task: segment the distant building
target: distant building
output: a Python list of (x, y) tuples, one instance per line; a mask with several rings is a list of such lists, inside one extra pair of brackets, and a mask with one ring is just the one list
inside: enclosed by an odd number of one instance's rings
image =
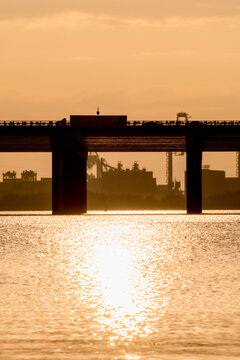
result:
[(225, 171), (215, 170), (206, 169), (202, 169), (202, 191), (203, 197), (207, 198), (213, 196), (222, 194), (226, 192), (226, 184)]
[(103, 172), (102, 176), (103, 184), (103, 190), (104, 192), (124, 194), (155, 194), (157, 187), (155, 178), (153, 178), (153, 172), (145, 169), (140, 170), (137, 163), (135, 162), (132, 169), (125, 169), (127, 170), (120, 169), (114, 170), (116, 169), (110, 169), (107, 171)]
[(228, 193), (240, 191), (240, 179), (237, 177), (226, 177), (225, 172), (226, 171), (216, 170), (211, 170), (208, 168), (203, 168), (202, 171), (202, 190), (203, 198), (208, 198), (213, 197), (218, 195), (222, 195)]
[(16, 175), (17, 175), (15, 171), (10, 171), (3, 173), (3, 180), (0, 184), (0, 196), (11, 194), (25, 195), (30, 194), (47, 193), (51, 193), (52, 189), (52, 178), (41, 178), (39, 182), (37, 179), (37, 173), (30, 171), (25, 170), (21, 174), (21, 178), (17, 178)]

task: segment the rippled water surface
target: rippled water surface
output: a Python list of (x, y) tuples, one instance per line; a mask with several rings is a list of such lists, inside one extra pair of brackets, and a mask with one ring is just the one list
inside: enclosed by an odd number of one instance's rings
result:
[(211, 215), (197, 216), (144, 214), (105, 214), (80, 216), (2, 216), (0, 224), (0, 359), (8, 360), (23, 359), (49, 360), (62, 359), (144, 359), (240, 359), (240, 215)]

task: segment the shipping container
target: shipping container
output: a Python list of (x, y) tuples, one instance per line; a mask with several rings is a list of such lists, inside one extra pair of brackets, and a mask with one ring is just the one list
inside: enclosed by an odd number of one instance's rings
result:
[(123, 115), (118, 116), (116, 115), (70, 115), (70, 126), (75, 127), (97, 127), (95, 128), (104, 127), (123, 127), (127, 126), (127, 116)]

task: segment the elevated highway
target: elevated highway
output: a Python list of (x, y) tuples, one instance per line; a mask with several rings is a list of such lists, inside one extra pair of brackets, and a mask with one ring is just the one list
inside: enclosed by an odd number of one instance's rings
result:
[(4, 126), (0, 122), (0, 152), (52, 152), (54, 139), (59, 138), (71, 138), (77, 143), (86, 151), (90, 152), (95, 151), (101, 152), (124, 151), (138, 152), (151, 151), (187, 151), (187, 137), (196, 137), (201, 144), (202, 151), (240, 151), (240, 122), (233, 122), (222, 124), (222, 122), (206, 122), (190, 122), (189, 124), (179, 125), (175, 122), (160, 122), (165, 125), (156, 125), (157, 122), (150, 121), (149, 126), (147, 122), (140, 122), (136, 125), (131, 124), (123, 128), (74, 128), (70, 126), (61, 126), (51, 125), (39, 125), (39, 122), (24, 126), (18, 125), (8, 125)]
[[(202, 190), (201, 175), (202, 151), (240, 151), (240, 121), (193, 121), (189, 122), (173, 121), (137, 121), (127, 122), (125, 126), (108, 127), (104, 126), (71, 126), (64, 118), (64, 121), (13, 121), (9, 122), (5, 121), (0, 122), (0, 152), (52, 152), (53, 202), (53, 214), (80, 214), (86, 212), (86, 164), (88, 152), (175, 152), (186, 152), (187, 164), (187, 213), (202, 213)], [(97, 117), (101, 121), (101, 116)]]

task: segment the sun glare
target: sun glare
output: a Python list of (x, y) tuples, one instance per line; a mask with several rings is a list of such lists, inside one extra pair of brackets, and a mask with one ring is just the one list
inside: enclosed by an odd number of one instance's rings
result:
[(94, 258), (95, 266), (96, 286), (99, 297), (99, 320), (106, 329), (115, 333), (117, 339), (126, 339), (131, 341), (134, 336), (147, 334), (153, 331), (145, 323), (145, 313), (149, 307), (149, 301), (148, 292), (149, 286), (148, 279), (142, 277), (134, 261), (134, 257), (126, 247), (118, 243), (100, 245), (96, 248), (95, 259)]
[[(157, 293), (151, 273), (156, 265), (151, 263), (152, 257), (147, 245), (143, 247), (141, 241), (140, 233), (127, 225), (119, 227), (115, 225), (113, 229), (109, 222), (99, 229), (98, 236), (91, 234), (91, 242), (84, 245), (77, 237), (72, 240), (74, 244), (74, 251), (70, 253), (70, 262), (68, 282), (74, 283), (74, 287), (70, 286), (74, 295), (80, 305), (84, 303), (91, 314), (88, 320), (91, 324), (94, 339), (106, 341), (109, 347), (122, 346), (128, 346), (138, 339), (152, 336), (157, 330), (157, 324), (161, 316), (165, 314), (168, 298), (166, 294), (166, 280), (169, 285), (165, 272), (159, 271), (158, 288)], [(82, 256), (82, 247), (87, 246), (88, 251)], [(133, 235), (129, 243), (129, 232)], [(167, 250), (162, 247), (164, 254)]]

